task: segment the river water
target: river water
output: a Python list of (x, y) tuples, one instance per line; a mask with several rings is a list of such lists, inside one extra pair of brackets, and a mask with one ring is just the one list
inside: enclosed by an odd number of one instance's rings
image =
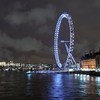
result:
[(60, 74), (54, 73), (39, 73), (27, 74), (24, 72), (0, 72), (0, 100), (100, 100), (100, 77), (95, 77), (87, 75), (77, 74), (64, 74), (58, 73)]

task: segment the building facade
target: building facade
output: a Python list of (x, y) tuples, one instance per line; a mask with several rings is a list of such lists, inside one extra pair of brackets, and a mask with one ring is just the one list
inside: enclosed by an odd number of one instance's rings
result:
[(100, 70), (100, 51), (98, 52), (90, 52), (89, 54), (85, 54), (85, 55), (81, 57), (81, 63), (80, 61), (81, 67), (82, 69), (86, 70), (90, 69), (91, 70), (95, 70), (96, 69)]

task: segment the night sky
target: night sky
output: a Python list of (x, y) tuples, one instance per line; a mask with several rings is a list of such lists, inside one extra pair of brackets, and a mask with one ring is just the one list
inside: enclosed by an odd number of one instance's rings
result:
[[(97, 52), (100, 45), (100, 0), (0, 0), (0, 61), (6, 61), (13, 60), (14, 62), (39, 63), (55, 63), (53, 51), (53, 44), (54, 34), (56, 23), (60, 15), (64, 12), (68, 12), (71, 16), (74, 24), (75, 34), (75, 46), (73, 54), (77, 62), (85, 52), (88, 52), (93, 49)], [(67, 28), (65, 24), (68, 22), (64, 22), (64, 20), (61, 29), (60, 34), (65, 33), (66, 28)]]

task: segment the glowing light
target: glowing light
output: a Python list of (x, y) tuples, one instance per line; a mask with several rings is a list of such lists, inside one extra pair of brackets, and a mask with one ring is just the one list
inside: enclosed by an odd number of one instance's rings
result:
[(74, 63), (75, 65), (76, 63), (72, 55), (72, 53), (74, 46), (73, 48), (74, 44), (74, 29), (72, 20), (69, 14), (65, 13), (61, 14), (61, 15), (58, 20), (56, 26), (55, 30), (54, 43), (54, 53), (56, 62), (58, 67), (61, 68), (63, 67), (59, 59), (58, 46), (58, 39), (59, 33), (60, 25), (64, 17), (65, 18), (69, 21), (68, 22), (70, 31), (70, 37), (69, 46), (67, 46), (66, 42), (68, 41), (61, 40), (61, 42), (65, 44), (65, 47), (68, 54), (68, 56), (66, 60), (65, 64), (63, 64), (65, 68), (66, 64), (67, 66), (69, 62), (70, 64), (70, 60), (72, 60), (71, 63), (72, 65)]
[(27, 74), (27, 75), (28, 80), (32, 80), (31, 79), (32, 74)]
[(90, 69), (96, 69), (96, 60), (94, 59), (90, 59), (86, 60), (82, 60), (81, 63), (83, 70)]

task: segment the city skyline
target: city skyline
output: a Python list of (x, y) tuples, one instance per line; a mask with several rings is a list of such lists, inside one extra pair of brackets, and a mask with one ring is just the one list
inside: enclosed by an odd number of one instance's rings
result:
[[(61, 13), (66, 12), (68, 12), (71, 16), (74, 24), (75, 36), (75, 43), (74, 50), (73, 54), (76, 60), (78, 61), (82, 55), (86, 52), (89, 52), (89, 50), (93, 49), (98, 51), (99, 49), (100, 39), (99, 41), (100, 33), (100, 22), (99, 24), (100, 16), (99, 12), (100, 6), (100, 2), (99, 0), (91, 1), (92, 0), (85, 1), (77, 0), (77, 2), (70, 0), (71, 1), (67, 1), (61, 0), (63, 1), (57, 0), (53, 1), (49, 0), (41, 0), (43, 1), (35, 0), (7, 0), (1, 0), (0, 3), (0, 60), (12, 60), (16, 62), (24, 62), (31, 63), (29, 62), (36, 63), (55, 63), (53, 49), (54, 35), (56, 23)], [(62, 25), (60, 34), (65, 33), (66, 33), (66, 22), (64, 23), (63, 21), (63, 25)]]

